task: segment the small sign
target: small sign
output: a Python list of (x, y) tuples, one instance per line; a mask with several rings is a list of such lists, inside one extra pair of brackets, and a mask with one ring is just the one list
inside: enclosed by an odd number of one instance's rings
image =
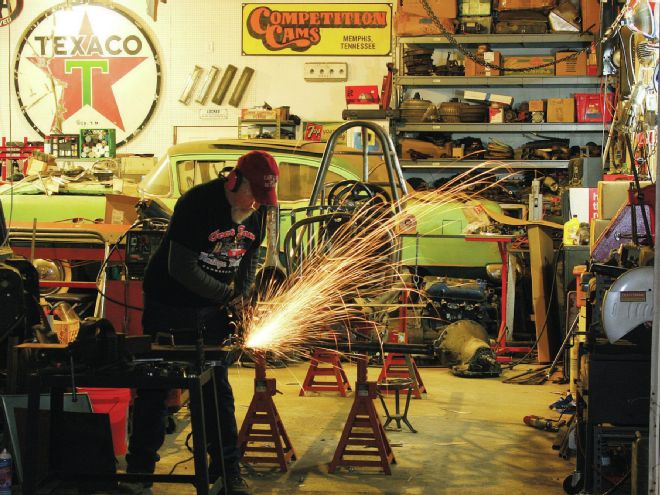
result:
[(646, 302), (646, 291), (622, 291), (620, 294), (620, 302), (637, 302), (641, 303)]
[[(327, 142), (330, 136), (343, 122), (305, 122), (303, 128), (303, 139), (307, 141), (323, 142)], [(343, 133), (336, 141), (337, 144), (346, 145), (346, 133)]]
[(201, 108), (198, 116), (202, 119), (211, 119), (228, 120), (228, 110), (221, 108)]

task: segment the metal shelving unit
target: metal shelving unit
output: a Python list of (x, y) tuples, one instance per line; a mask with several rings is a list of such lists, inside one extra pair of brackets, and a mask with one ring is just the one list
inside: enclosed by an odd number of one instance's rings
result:
[(426, 123), (404, 123), (396, 126), (398, 131), (407, 132), (444, 132), (467, 133), (489, 132), (491, 133), (532, 132), (597, 132), (603, 130), (603, 124), (599, 123), (542, 123), (540, 124), (530, 123)]
[(291, 130), (295, 137), (296, 131), (296, 125), (293, 121), (276, 119), (268, 120), (244, 119), (238, 119), (238, 139), (249, 137), (243, 130), (244, 127), (255, 127), (259, 129), (259, 134), (263, 133), (265, 129), (273, 129), (272, 138), (277, 139), (282, 138), (282, 128), (292, 129)]
[(424, 160), (400, 160), (401, 167), (412, 170), (426, 170), (431, 171), (441, 169), (470, 169), (480, 165), (484, 168), (502, 168), (502, 163), (506, 163), (506, 168), (515, 169), (528, 169), (532, 168), (539, 169), (564, 169), (568, 168), (568, 160), (507, 160), (501, 161), (485, 159), (479, 160), (439, 159), (428, 159)]
[(430, 87), (467, 87), (474, 86), (497, 87), (534, 87), (543, 86), (574, 87), (581, 86), (590, 87), (597, 86), (600, 81), (600, 77), (590, 76), (582, 76), (578, 77), (570, 76), (507, 76), (473, 77), (467, 78), (463, 76), (397, 76), (394, 83), (403, 86)]
[[(484, 77), (417, 75), (406, 75), (403, 62), (403, 56), (406, 46), (420, 47), (456, 51), (451, 42), (443, 35), (413, 37), (407, 36), (397, 38), (397, 62), (400, 75), (394, 77), (394, 83), (398, 90), (399, 97), (407, 90), (418, 88), (430, 91), (437, 90), (441, 93), (456, 88), (498, 88), (529, 88), (532, 93), (542, 95), (542, 87), (554, 88), (553, 94), (571, 93), (571, 88), (579, 88), (577, 92), (599, 87), (600, 77), (579, 76), (523, 75), (519, 74)], [(558, 137), (565, 137), (576, 132), (582, 135), (598, 134), (607, 130), (602, 123), (471, 123), (413, 122), (402, 120), (391, 120), (391, 130), (393, 138), (397, 143), (401, 133), (445, 133), (488, 136), (492, 134), (549, 133)], [(489, 44), (493, 50), (506, 49), (513, 53), (527, 53), (531, 50), (517, 49), (537, 47), (541, 51), (554, 51), (587, 46), (595, 39), (591, 33), (549, 33), (520, 35), (506, 34), (487, 34), (481, 35), (461, 34), (453, 36), (458, 43), (474, 50), (477, 45)], [(466, 160), (429, 158), (424, 160), (399, 159), (403, 170), (431, 171), (459, 169), (467, 169), (481, 164), (486, 160)], [(513, 169), (568, 169), (568, 160), (512, 160), (503, 160)], [(500, 165), (493, 163), (484, 166), (493, 168)]]
[[(470, 45), (491, 44), (501, 46), (520, 47), (536, 45), (541, 45), (565, 47), (576, 46), (583, 46), (594, 41), (594, 35), (587, 33), (549, 33), (547, 34), (489, 34), (477, 35), (471, 34), (453, 35), (457, 42), (463, 45)], [(398, 44), (434, 45), (451, 45), (450, 41), (445, 36), (419, 36), (415, 37), (399, 37)]]

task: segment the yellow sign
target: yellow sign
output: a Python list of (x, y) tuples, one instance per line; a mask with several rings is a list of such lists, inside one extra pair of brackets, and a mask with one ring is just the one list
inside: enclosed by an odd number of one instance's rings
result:
[(391, 26), (392, 8), (391, 4), (365, 4), (333, 3), (308, 5), (304, 4), (269, 3), (265, 4), (243, 4), (242, 51), (244, 55), (335, 55), (358, 56), (388, 56), (391, 51)]

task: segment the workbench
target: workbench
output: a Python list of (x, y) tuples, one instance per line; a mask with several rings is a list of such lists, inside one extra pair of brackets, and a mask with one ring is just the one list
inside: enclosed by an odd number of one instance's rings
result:
[[(218, 410), (214, 376), (212, 368), (208, 368), (200, 373), (189, 373), (184, 376), (149, 376), (134, 370), (115, 374), (76, 374), (75, 379), (75, 387), (158, 389), (186, 389), (189, 393), (194, 462), (194, 474), (138, 474), (120, 473), (104, 475), (67, 474), (66, 477), (78, 480), (91, 479), (102, 479), (132, 481), (145, 481), (175, 483), (190, 483), (196, 487), (196, 494), (207, 495), (227, 492), (224, 475), (215, 480), (212, 487), (209, 477), (206, 447), (207, 443), (204, 421), (203, 389), (208, 386), (212, 387), (216, 403), (214, 409)], [(66, 388), (72, 387), (72, 374), (50, 373), (42, 370), (30, 374), (28, 378), (28, 404), (27, 421), (30, 426), (26, 433), (27, 440), (24, 458), (24, 470), (23, 491), (25, 495), (36, 495), (39, 482), (37, 471), (38, 465), (38, 448), (40, 440), (39, 423), (39, 397), (43, 390), (50, 394), (50, 422), (63, 410), (63, 397)], [(220, 421), (216, 413), (218, 437), (220, 435)]]

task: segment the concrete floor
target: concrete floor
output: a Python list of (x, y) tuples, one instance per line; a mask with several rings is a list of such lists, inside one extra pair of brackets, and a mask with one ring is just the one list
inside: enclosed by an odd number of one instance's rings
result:
[[(286, 474), (261, 464), (258, 468), (246, 466), (245, 477), (255, 494), (330, 494), (529, 495), (563, 495), (562, 481), (573, 470), (574, 460), (564, 461), (551, 447), (555, 434), (533, 429), (523, 424), (523, 416), (532, 414), (554, 418), (558, 416), (547, 408), (567, 387), (550, 383), (542, 385), (514, 385), (501, 383), (501, 379), (469, 379), (453, 377), (447, 369), (421, 368), (421, 376), (429, 392), (423, 399), (412, 401), (408, 417), (419, 433), (415, 434), (407, 430), (387, 432), (397, 460), (390, 477), (371, 468), (340, 469), (333, 475), (328, 474), (327, 467), (332, 458), (352, 403), (352, 394), (348, 399), (330, 392), (299, 397), (298, 393), (307, 369), (307, 362), (280, 369), (268, 369), (268, 376), (276, 378), (278, 389), (283, 393), (275, 396), (275, 402), (298, 456)], [(189, 430), (188, 412), (184, 407), (178, 414), (178, 431), (168, 437), (160, 453), (162, 458), (157, 468), (158, 472), (169, 472), (174, 464), (190, 456), (183, 443)], [(234, 366), (229, 372), (236, 399), (237, 419), (240, 427), (252, 397), (254, 370)], [(151, 493), (181, 495), (195, 492), (191, 484), (155, 484)], [(194, 468), (191, 461), (177, 466), (176, 473), (190, 473)], [(356, 373), (355, 365), (347, 364), (346, 370), (353, 386)], [(514, 371), (506, 372), (504, 376), (518, 374), (530, 366), (520, 364)], [(369, 378), (376, 379), (379, 369), (369, 368)]]

